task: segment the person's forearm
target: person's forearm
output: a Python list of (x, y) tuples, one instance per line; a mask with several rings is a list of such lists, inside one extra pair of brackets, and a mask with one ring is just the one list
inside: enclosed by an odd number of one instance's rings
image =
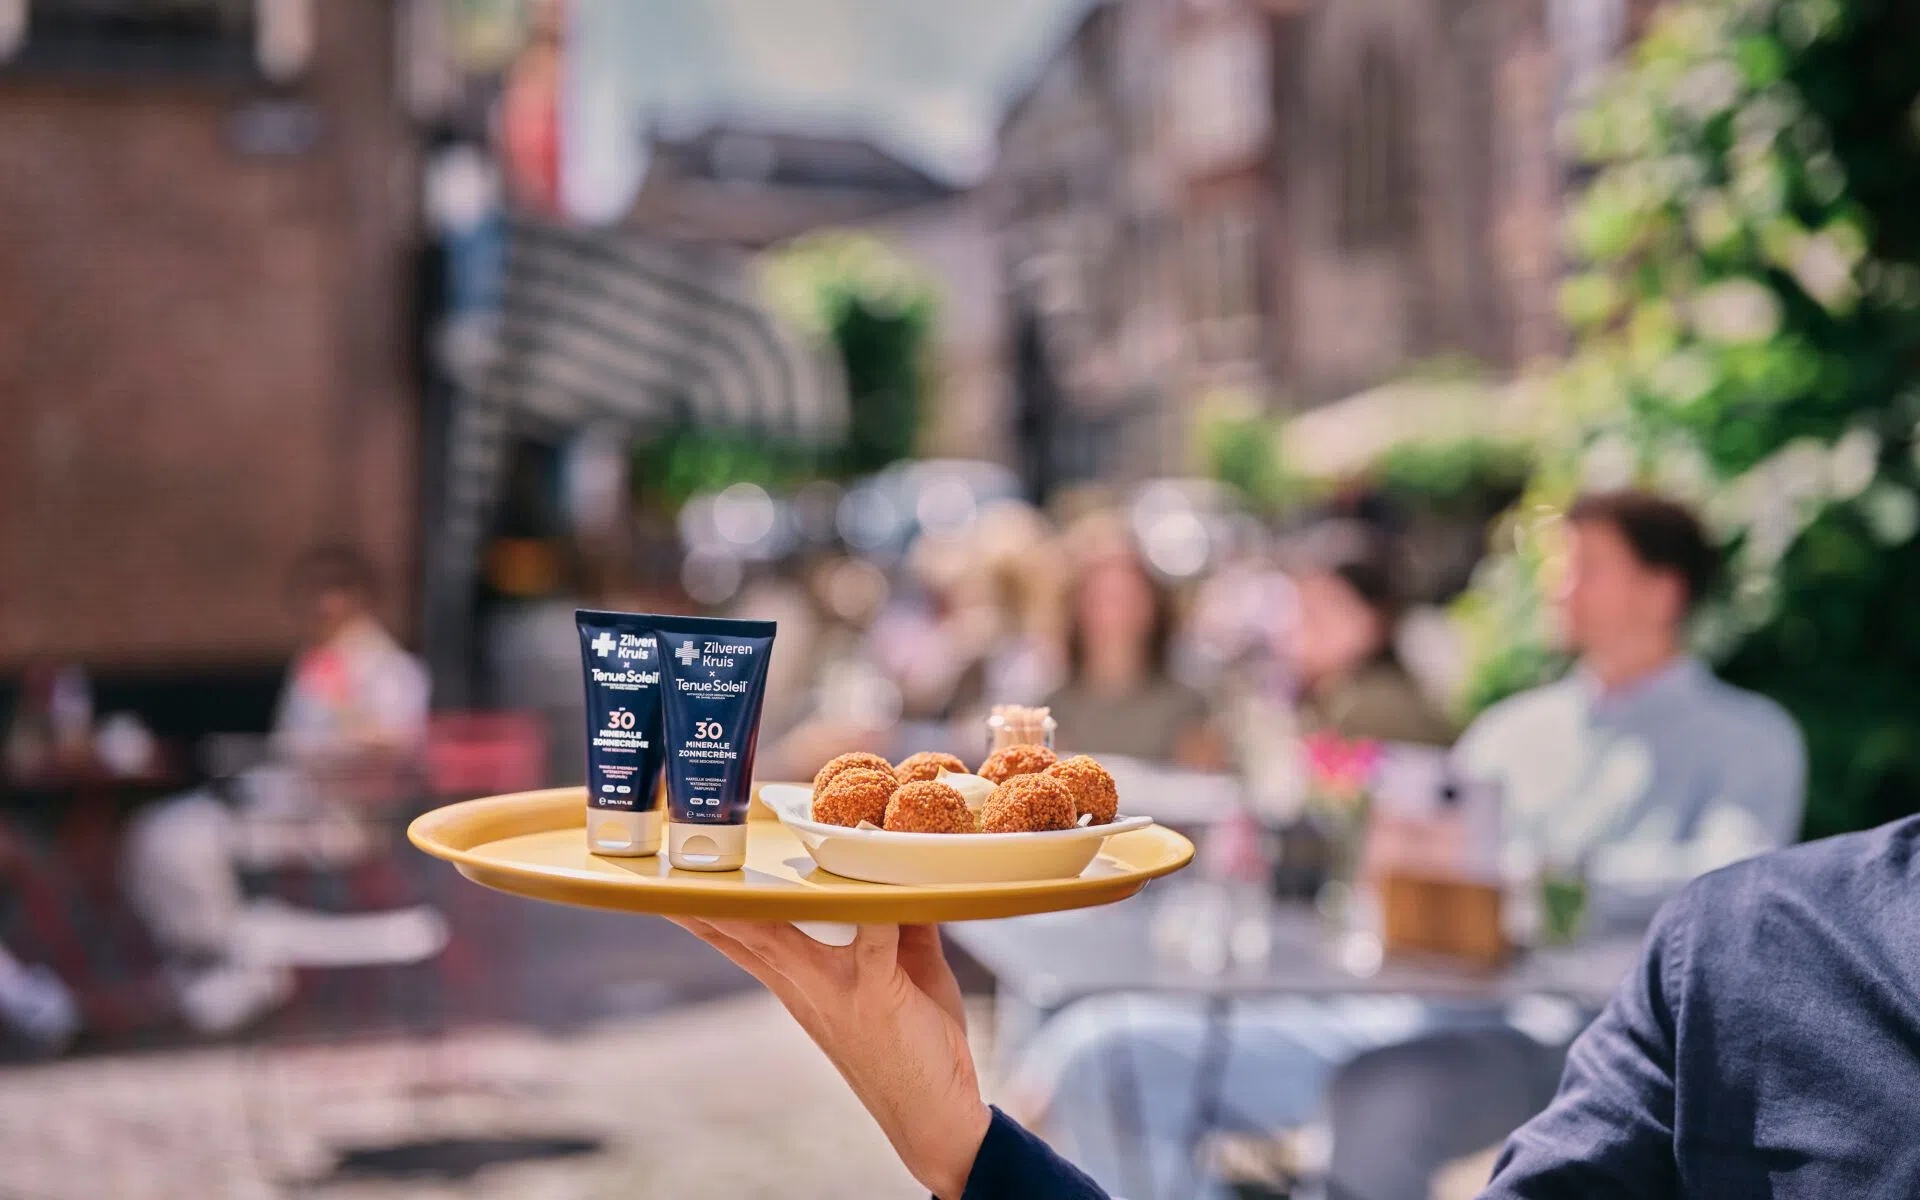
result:
[(948, 1032), (949, 1048), (946, 1054), (922, 1058), (904, 1057), (892, 1052), (893, 1041), (872, 1041), (870, 1033), (898, 1019), (898, 1008), (889, 1004), (869, 1013), (857, 1007), (822, 1013), (825, 1028), (817, 1039), (914, 1177), (942, 1200), (958, 1200), (964, 1191), (968, 1175), (992, 1117), (980, 1095), (962, 1030)]
[(1052, 1200), (1099, 1200), (1104, 1195), (1080, 1174), (983, 1102), (969, 1044), (960, 989), (942, 953), (936, 927), (862, 926), (852, 946), (825, 948), (786, 924), (673, 918), (765, 984), (836, 1067), (914, 1177), (940, 1200), (995, 1200), (1044, 1195)]

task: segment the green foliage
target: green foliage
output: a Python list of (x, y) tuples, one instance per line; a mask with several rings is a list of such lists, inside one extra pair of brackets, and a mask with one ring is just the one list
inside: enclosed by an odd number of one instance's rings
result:
[(1531, 471), (1533, 454), (1527, 446), (1478, 436), (1445, 441), (1409, 441), (1390, 447), (1375, 460), (1370, 473), (1384, 491), (1421, 506), (1447, 512), (1476, 510), (1491, 504), (1489, 511), (1498, 511), (1521, 493)]
[(848, 393), (849, 423), (843, 444), (820, 448), (772, 438), (758, 431), (684, 427), (667, 430), (635, 450), (635, 482), (642, 501), (674, 510), (690, 496), (745, 481), (780, 491), (826, 475), (846, 476), (870, 473), (913, 453), (925, 391), (923, 361), (936, 310), (932, 284), (887, 247), (865, 236), (834, 233), (809, 236), (773, 252), (763, 264), (765, 290), (775, 312), (834, 355)]
[(928, 384), (926, 361), (937, 308), (934, 285), (928, 277), (875, 239), (843, 232), (807, 236), (776, 252), (767, 266), (767, 287), (776, 309), (832, 348), (839, 359), (850, 405), (847, 438), (835, 458), (840, 472), (851, 476), (873, 472), (914, 452)]
[(1253, 414), (1215, 415), (1203, 421), (1197, 439), (1206, 475), (1238, 490), (1252, 509), (1272, 515), (1304, 502), (1311, 494), (1311, 484), (1289, 471), (1279, 450), (1279, 431), (1272, 420)]
[(930, 323), (930, 303), (895, 310), (852, 291), (843, 293), (832, 323), (833, 341), (840, 354), (849, 395), (850, 423), (841, 461), (844, 472), (855, 475), (873, 472), (913, 453), (921, 420), (923, 382), (921, 351)]
[(673, 428), (635, 447), (633, 477), (641, 502), (673, 512), (693, 494), (718, 490), (737, 482), (757, 483), (771, 490), (787, 490), (819, 474), (818, 454), (802, 446), (770, 441), (761, 434), (689, 427)]
[[(1432, 440), (1413, 439), (1390, 446), (1373, 460), (1362, 474), (1385, 492), (1416, 507), (1447, 515), (1470, 514), (1481, 520), (1505, 507), (1521, 492), (1532, 470), (1534, 451), (1521, 443), (1481, 437)], [(1226, 413), (1203, 418), (1196, 439), (1205, 475), (1235, 488), (1254, 510), (1275, 516), (1322, 499), (1340, 480), (1306, 476), (1288, 464), (1283, 451), (1284, 425), (1258, 414)]]
[[(1571, 428), (1566, 478), (1600, 484), (1643, 482), (1700, 502), (1730, 553), (1731, 587), (1701, 621), (1701, 645), (1731, 680), (1781, 699), (1806, 730), (1811, 757), (1808, 833), (1825, 834), (1913, 811), (1920, 797), (1920, 634), (1909, 616), (1920, 580), (1916, 359), (1920, 344), (1920, 82), (1920, 5), (1900, 0), (1681, 0), (1662, 9), (1632, 59), (1571, 129), (1579, 150), (1598, 170), (1567, 220), (1568, 241), (1587, 266), (1567, 281), (1560, 302), (1578, 347), (1555, 384)], [(1483, 704), (1555, 670), (1538, 611), (1483, 642), (1475, 699)], [(1514, 596), (1536, 583), (1523, 549), (1493, 561), (1463, 613), (1472, 625), (1516, 619)]]

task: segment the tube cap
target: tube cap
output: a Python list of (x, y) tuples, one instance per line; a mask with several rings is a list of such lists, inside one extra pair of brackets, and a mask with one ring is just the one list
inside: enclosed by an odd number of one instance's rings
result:
[(659, 809), (635, 810), (600, 809), (589, 807), (585, 818), (589, 853), (613, 857), (643, 857), (657, 854), (660, 848), (663, 814)]
[(745, 823), (732, 825), (676, 822), (667, 822), (668, 863), (674, 868), (699, 871), (729, 871), (741, 869), (745, 866), (748, 828)]

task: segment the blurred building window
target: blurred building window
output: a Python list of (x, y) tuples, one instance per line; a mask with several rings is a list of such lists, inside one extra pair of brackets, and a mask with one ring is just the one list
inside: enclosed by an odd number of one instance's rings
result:
[(312, 0), (0, 0), (0, 59), (26, 67), (51, 70), (258, 74), (277, 81), (291, 78), (305, 68), (312, 52)]
[(1190, 312), (1196, 347), (1206, 361), (1246, 358), (1253, 350), (1258, 334), (1260, 248), (1259, 228), (1252, 215), (1239, 208), (1228, 208), (1196, 216), (1188, 227), (1188, 248)]
[(1198, 34), (1176, 52), (1172, 96), (1174, 134), (1188, 169), (1209, 170), (1243, 163), (1258, 152), (1266, 139), (1270, 121), (1267, 47), (1257, 27), (1237, 24), (1212, 27)]
[(1165, 50), (1168, 16), (1164, 4), (1150, 1), (1123, 7), (1118, 80), (1124, 115), (1124, 138), (1128, 147), (1144, 155), (1151, 153), (1161, 134), (1159, 126), (1163, 109), (1161, 91), (1167, 58)]
[(1349, 249), (1373, 248), (1402, 242), (1410, 230), (1412, 222), (1413, 147), (1408, 128), (1410, 118), (1406, 82), (1389, 51), (1376, 44), (1363, 53), (1354, 100), (1346, 119), (1340, 165), (1340, 227), (1342, 244)]
[(0, 63), (4, 62), (15, 54), (24, 42), (27, 28), (27, 0), (0, 0)]

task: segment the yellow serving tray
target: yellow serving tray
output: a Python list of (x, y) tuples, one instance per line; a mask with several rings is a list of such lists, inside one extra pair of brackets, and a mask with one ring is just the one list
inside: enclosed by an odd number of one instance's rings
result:
[(458, 803), (429, 812), (412, 821), (407, 836), (418, 849), (454, 864), (468, 879), (503, 892), (558, 903), (646, 914), (785, 921), (919, 924), (1007, 917), (1101, 905), (1132, 897), (1150, 880), (1185, 867), (1195, 851), (1189, 839), (1154, 826), (1114, 835), (1082, 876), (1051, 881), (923, 887), (870, 884), (821, 871), (795, 837), (756, 801), (751, 818), (746, 869), (718, 874), (671, 869), (665, 857), (613, 858), (590, 855), (585, 845), (585, 789), (574, 787), (512, 794)]

